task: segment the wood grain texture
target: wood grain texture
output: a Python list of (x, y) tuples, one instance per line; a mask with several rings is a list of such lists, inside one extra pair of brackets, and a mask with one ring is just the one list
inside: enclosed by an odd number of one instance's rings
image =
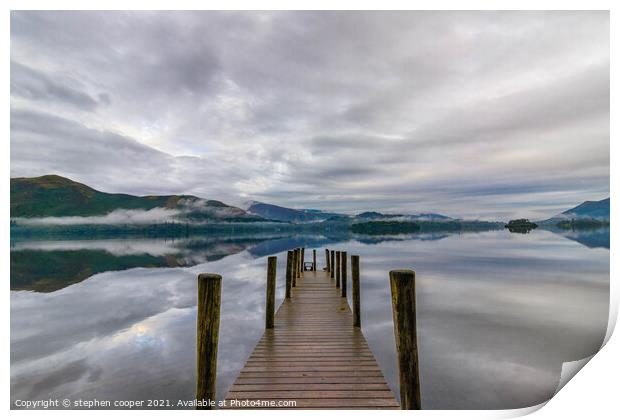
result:
[(325, 249), (325, 252), (326, 270), (328, 274), (330, 270), (330, 263), (329, 254), (329, 250), (327, 249)]
[(301, 250), (300, 271), (305, 271), (304, 267), (305, 261), (305, 248), (302, 247)]
[(416, 319), (415, 274), (412, 270), (393, 270), (389, 272), (391, 289), (394, 327), (399, 369), (401, 408), (405, 410), (421, 409), (418, 353)]
[(294, 266), (293, 272), (292, 283), (292, 287), (296, 287), (296, 283), (297, 279), (299, 276), (299, 257), (300, 249), (296, 248), (293, 252), (293, 268)]
[(341, 253), (340, 251), (336, 251), (335, 255), (336, 261), (335, 272), (336, 270), (335, 276), (336, 274), (336, 287), (340, 289), (341, 271)]
[(287, 254), (286, 278), (285, 289), (285, 298), (288, 299), (291, 297), (292, 280), (293, 276), (294, 264), (294, 251), (288, 251)]
[[(221, 276), (216, 274), (199, 274), (198, 279), (197, 331), (197, 377), (196, 400), (208, 400), (215, 401), (218, 344), (221, 302)], [(210, 405), (197, 407), (201, 409), (212, 409)]]
[(341, 297), (346, 298), (347, 296), (347, 252), (342, 250), (341, 255)]
[(360, 281), (359, 260), (359, 256), (353, 255), (351, 257), (352, 285), (352, 293), (353, 315), (353, 327), (361, 327), (360, 300)]
[(316, 253), (316, 249), (313, 249), (313, 271), (317, 271), (317, 262)]
[(399, 405), (390, 390), (372, 352), (359, 328), (353, 328), (353, 316), (346, 299), (341, 297), (327, 271), (305, 271), (298, 280), (296, 288), (292, 290), (290, 299), (286, 299), (277, 311), (274, 328), (265, 331), (227, 395), (224, 408), (264, 408), (260, 407), (243, 407), (233, 404), (234, 400), (256, 402), (294, 400), (296, 407), (273, 407), (269, 408), (326, 409), (398, 409)]
[(270, 329), (274, 327), (275, 309), (275, 296), (276, 280), (276, 276), (277, 256), (270, 256), (268, 259), (267, 280), (266, 293), (266, 307), (265, 328)]

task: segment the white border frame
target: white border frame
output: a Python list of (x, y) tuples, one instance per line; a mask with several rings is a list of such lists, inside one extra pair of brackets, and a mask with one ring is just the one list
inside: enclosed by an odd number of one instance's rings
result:
[[(251, 1), (247, 0), (211, 1), (179, 0), (173, 1), (153, 0), (149, 1), (131, 0), (95, 0), (87, 2), (75, 0), (61, 0), (53, 1), (31, 0), (15, 1), (9, 0), (2, 3), (5, 9), (2, 19), (5, 35), (2, 41), (4, 54), (2, 94), (4, 98), (2, 120), (5, 135), (0, 147), (4, 180), (0, 185), (3, 202), (0, 219), (6, 221), (1, 228), (5, 238), (2, 247), (2, 264), (5, 282), (9, 279), (9, 221), (10, 216), (9, 197), (10, 163), (10, 10), (61, 10), (87, 9), (102, 10), (134, 9), (139, 10), (277, 10), (284, 9), (313, 10), (382, 10), (386, 9), (399, 10), (610, 10), (611, 28), (611, 52), (619, 35), (612, 1), (540, 0), (503, 1), (479, 0), (439, 0), (435, 1), (421, 0), (412, 1), (396, 0), (368, 1), (308, 0), (287, 1), (274, 0)], [(610, 319), (604, 348), (584, 367), (582, 372), (546, 404), (518, 410), (476, 411), (465, 410), (457, 411), (439, 410), (414, 412), (394, 412), (391, 416), (413, 416), (424, 419), (441, 418), (475, 419), (516, 417), (536, 412), (532, 418), (541, 419), (582, 419), (586, 416), (593, 418), (611, 418), (618, 413), (615, 384), (620, 365), (618, 358), (620, 346), (619, 339), (611, 335), (617, 319), (619, 294), (617, 282), (618, 266), (612, 250), (610, 261), (610, 283), (611, 290)], [(82, 411), (61, 410), (57, 411), (32, 411), (10, 410), (10, 319), (10, 293), (4, 293), (2, 297), (4, 312), (2, 327), (3, 338), (2, 355), (6, 372), (2, 384), (3, 408), (16, 418), (34, 418), (43, 416), (55, 419), (80, 418), (86, 414)], [(617, 109), (616, 105), (617, 85), (615, 81), (618, 69), (616, 54), (611, 54), (610, 196), (615, 196), (618, 172), (613, 165), (613, 157), (618, 155), (618, 147), (611, 141), (616, 133), (617, 119)], [(292, 414), (287, 411), (254, 411), (248, 412), (218, 411), (210, 413), (178, 410), (173, 413), (166, 411), (150, 411), (147, 415), (157, 419), (169, 418), (171, 414), (175, 416), (206, 416), (213, 415), (231, 418), (250, 416), (257, 419), (270, 418), (283, 418)], [(108, 418), (111, 412), (104, 410), (88, 411), (88, 416), (94, 418)], [(309, 419), (316, 416), (318, 411), (296, 411), (295, 416)], [(616, 223), (611, 225), (611, 243), (617, 238)], [(364, 418), (376, 414), (370, 411), (363, 411), (355, 414)], [(114, 415), (131, 416), (136, 413), (130, 411), (114, 412)], [(612, 208), (612, 220), (617, 221), (619, 215), (614, 204)], [(332, 416), (335, 412), (329, 411), (322, 415)], [(537, 410), (546, 405), (543, 410)]]

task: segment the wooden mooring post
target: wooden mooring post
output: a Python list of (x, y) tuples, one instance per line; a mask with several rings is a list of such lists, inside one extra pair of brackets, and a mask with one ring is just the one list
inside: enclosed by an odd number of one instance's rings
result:
[(336, 273), (336, 288), (340, 288), (341, 267), (341, 253), (340, 251), (336, 251), (336, 269), (335, 267)]
[(325, 256), (326, 266), (327, 272), (330, 272), (330, 257), (329, 259), (330, 251), (327, 249), (325, 249)]
[(298, 278), (299, 274), (298, 270), (299, 258), (299, 249), (297, 248), (293, 250), (293, 270), (292, 283), (292, 287), (296, 287), (296, 279)]
[(197, 409), (211, 409), (215, 403), (216, 390), (217, 357), (218, 347), (221, 303), (221, 276), (216, 274), (199, 274), (198, 279), (197, 329), (197, 357), (196, 361), (197, 373), (196, 400), (201, 401), (208, 401), (208, 403), (197, 407)]
[[(341, 286), (341, 291), (334, 290), (329, 273), (316, 273), (316, 250), (313, 250), (314, 273), (301, 274), (295, 300), (290, 299), (292, 284), (303, 260), (303, 248), (287, 251), (286, 276), (286, 298), (280, 311), (275, 316), (275, 295), (277, 271), (277, 256), (269, 256), (267, 263), (265, 333), (225, 398), (224, 408), (235, 408), (229, 401), (241, 399), (256, 401), (279, 398), (284, 394), (300, 403), (299, 408), (398, 408), (397, 404), (361, 331), (360, 302), (360, 279), (359, 256), (351, 255), (353, 332), (349, 333), (344, 325), (352, 321), (346, 299), (347, 279), (347, 251), (327, 251), (332, 272)], [(401, 400), (401, 409), (421, 409), (416, 317), (415, 272), (408, 270), (392, 270), (390, 276), (395, 337), (398, 359)], [(198, 275), (196, 367), (196, 409), (216, 409), (216, 383), (221, 304), (222, 275), (203, 273)], [(315, 303), (319, 299), (323, 308), (318, 312)], [(323, 354), (336, 359), (323, 362)], [(335, 348), (339, 355), (332, 355)], [(348, 362), (341, 365), (341, 359)]]
[(346, 298), (347, 296), (347, 252), (342, 250), (341, 255), (341, 297)]
[(301, 248), (297, 248), (296, 269), (296, 276), (294, 277), (298, 278), (301, 277)]
[(399, 370), (401, 405), (403, 410), (421, 409), (418, 353), (416, 319), (415, 272), (411, 270), (393, 270), (389, 272), (392, 301), (393, 319)]
[(355, 255), (351, 255), (351, 260), (352, 284), (352, 302), (353, 306), (352, 310), (353, 316), (353, 327), (361, 327), (360, 302), (360, 297), (359, 256)]
[(301, 253), (300, 270), (301, 272), (305, 271), (304, 262), (305, 264), (305, 249), (303, 246), (301, 249)]
[(268, 257), (267, 272), (266, 302), (265, 328), (268, 329), (274, 328), (275, 308), (275, 299), (276, 277), (277, 257), (275, 256)]
[(293, 267), (294, 261), (294, 252), (289, 250), (287, 253), (286, 279), (285, 290), (285, 298), (289, 299), (291, 296), (291, 291), (293, 274), (294, 266)]
[(317, 262), (316, 253), (316, 249), (313, 249), (313, 271), (317, 271)]
[(334, 271), (335, 265), (335, 252), (334, 250), (330, 250), (330, 278), (333, 279), (335, 278), (335, 269)]

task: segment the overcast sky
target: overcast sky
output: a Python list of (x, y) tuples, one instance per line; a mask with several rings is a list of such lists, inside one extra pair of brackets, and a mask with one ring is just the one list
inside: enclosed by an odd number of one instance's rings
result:
[(601, 199), (609, 196), (609, 16), (607, 12), (304, 12), (282, 13), (252, 12), (12, 12), (11, 17), (11, 176), (63, 175), (104, 191), (144, 194), (188, 193), (233, 204), (254, 200), (295, 207), (308, 207), (351, 212), (370, 210), (418, 212), (435, 211), (452, 216), (506, 219), (513, 216), (548, 217), (588, 199)]

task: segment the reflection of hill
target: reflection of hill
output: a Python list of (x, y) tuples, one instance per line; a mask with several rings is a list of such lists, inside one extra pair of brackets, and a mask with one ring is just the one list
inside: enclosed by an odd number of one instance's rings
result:
[(607, 228), (597, 229), (582, 229), (568, 230), (556, 228), (552, 229), (546, 229), (566, 238), (577, 242), (589, 248), (601, 248), (610, 249), (610, 231), (608, 227)]
[(411, 240), (428, 241), (440, 240), (449, 236), (462, 233), (460, 232), (441, 232), (410, 234), (386, 235), (366, 235), (354, 234), (346, 231), (344, 232), (333, 232), (329, 237), (325, 236), (311, 235), (298, 235), (268, 240), (260, 243), (255, 246), (248, 248), (248, 252), (255, 257), (261, 257), (275, 254), (299, 247), (305, 247), (307, 251), (315, 248), (319, 252), (324, 252), (319, 249), (324, 248), (336, 242), (343, 242), (351, 240), (355, 240), (365, 244), (376, 244), (385, 242)]
[(439, 240), (461, 232), (423, 232), (411, 234), (369, 236), (353, 234), (347, 230), (333, 230), (318, 234), (312, 232), (287, 236), (284, 232), (267, 232), (251, 234), (195, 236), (175, 240), (127, 238), (92, 240), (19, 241), (12, 244), (10, 259), (11, 276), (10, 280), (11, 290), (27, 290), (39, 292), (52, 292), (82, 281), (97, 273), (122, 270), (139, 267), (187, 267), (218, 259), (247, 250), (254, 258), (272, 255), (297, 247), (304, 247), (308, 250), (315, 248), (319, 250), (334, 243), (347, 241), (353, 239), (365, 244), (373, 244), (390, 241), (414, 240), (427, 241)]
[(379, 235), (402, 234), (417, 232), (420, 230), (420, 225), (414, 222), (388, 221), (369, 221), (371, 222), (356, 223), (351, 226), (351, 230), (353, 233), (369, 235)]
[(251, 248), (247, 251), (254, 257), (261, 257), (276, 254), (281, 252), (299, 247), (306, 247), (308, 248), (313, 247), (320, 248), (321, 245), (328, 242), (325, 237), (288, 236), (288, 237), (278, 238), (262, 242)]
[(97, 249), (98, 244), (87, 249), (79, 249), (80, 244), (87, 248), (87, 243), (77, 243), (73, 248), (62, 241), (48, 243), (46, 248), (37, 247), (37, 243), (32, 243), (30, 250), (27, 243), (21, 244), (15, 249), (11, 250), (10, 260), (11, 276), (10, 280), (11, 290), (27, 290), (39, 292), (52, 292), (82, 281), (98, 273), (109, 271), (116, 271), (139, 267), (184, 267), (217, 260), (242, 251), (267, 239), (263, 238), (193, 238), (186, 241), (176, 241), (162, 252), (156, 241), (151, 251), (143, 246), (128, 252), (121, 246), (116, 246), (122, 251), (117, 253), (113, 242)]
[(153, 256), (148, 254), (115, 256), (107, 251), (99, 250), (46, 251), (36, 250), (23, 250), (19, 251), (12, 251), (10, 256), (11, 276), (10, 282), (11, 290), (29, 290), (39, 292), (52, 292), (82, 281), (93, 275), (101, 272), (127, 269), (137, 267), (175, 267), (183, 264), (174, 256)]
[(423, 241), (433, 241), (440, 240), (459, 233), (457, 232), (450, 233), (429, 233), (419, 234), (397, 235), (357, 235), (353, 238), (362, 243), (371, 245), (374, 244), (378, 244), (383, 242), (398, 241), (414, 240)]
[(610, 249), (610, 231), (608, 227), (607, 229), (562, 231), (560, 234), (566, 237), (590, 248), (603, 248)]

